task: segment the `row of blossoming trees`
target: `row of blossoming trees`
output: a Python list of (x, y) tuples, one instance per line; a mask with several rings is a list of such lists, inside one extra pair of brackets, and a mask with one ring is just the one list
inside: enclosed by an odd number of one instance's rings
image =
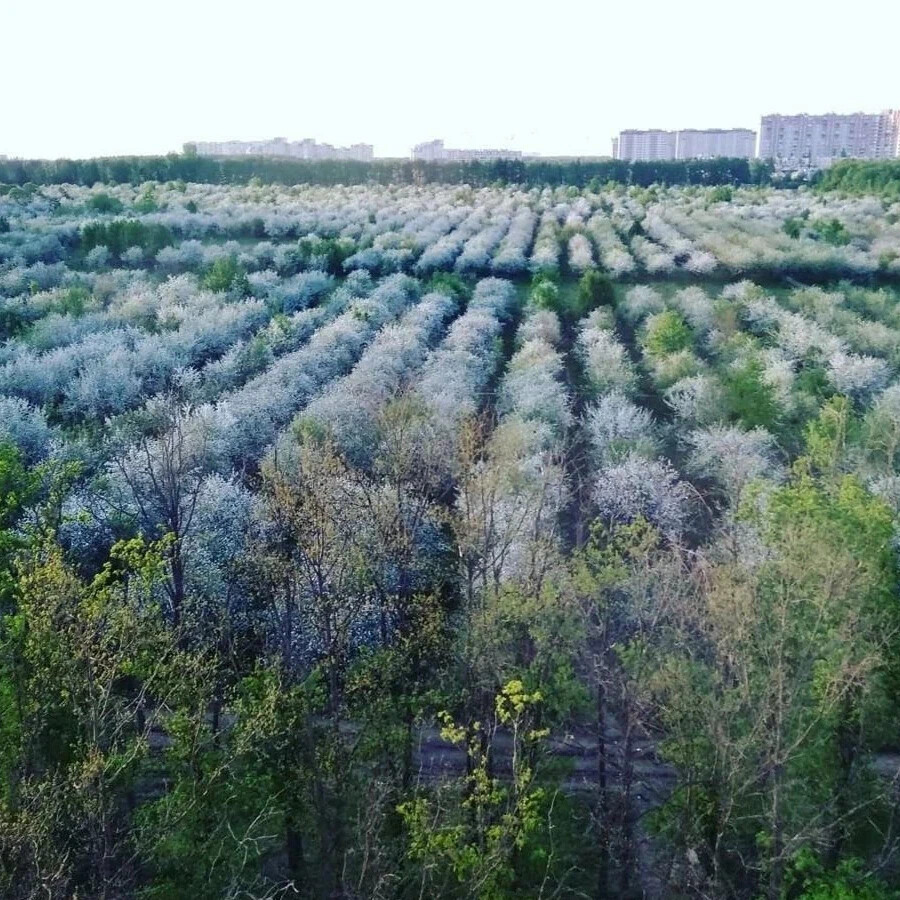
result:
[(125, 267), (133, 277), (147, 271), (170, 273), (195, 270), (232, 255), (257, 276), (253, 286), (261, 291), (274, 276), (324, 269), (338, 275), (357, 269), (379, 274), (456, 268), (460, 273), (518, 275), (546, 267), (577, 273), (596, 262), (619, 278), (647, 275), (794, 277), (896, 276), (897, 209), (887, 201), (765, 188), (739, 188), (724, 195), (701, 188), (626, 188), (613, 186), (597, 192), (567, 188), (374, 187), (361, 185), (342, 187), (217, 186), (173, 184), (99, 187), (47, 186), (25, 193), (19, 187), (0, 194), (0, 215), (6, 226), (0, 240), (4, 292), (66, 284), (77, 276), (91, 278)]
[(895, 275), (896, 211), (867, 199), (837, 201), (804, 191), (671, 189), (223, 186), (171, 184), (6, 190), (0, 197), (0, 763), (0, 892), (9, 897), (541, 897), (546, 896), (887, 897), (897, 878), (900, 613), (895, 552), (900, 516), (900, 315), (890, 281)]

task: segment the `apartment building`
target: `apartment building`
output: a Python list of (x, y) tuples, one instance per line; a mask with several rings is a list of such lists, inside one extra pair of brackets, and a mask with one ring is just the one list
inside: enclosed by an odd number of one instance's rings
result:
[(885, 110), (880, 114), (876, 142), (879, 157), (889, 158), (900, 157), (900, 109), (895, 110)]
[(755, 155), (756, 133), (748, 129), (686, 129), (677, 131), (657, 130), (623, 130), (613, 141), (613, 158), (631, 161), (640, 160), (664, 160), (728, 157), (751, 158)]
[(671, 160), (676, 158), (676, 132), (656, 129), (645, 130), (629, 129), (619, 133), (616, 158), (629, 161)]
[(760, 129), (759, 158), (772, 159), (779, 168), (822, 168), (843, 157), (869, 159), (897, 157), (900, 146), (900, 110), (887, 110), (877, 114), (856, 113), (848, 114), (829, 113), (822, 115), (767, 115), (762, 117)]
[(720, 157), (749, 159), (755, 157), (756, 145), (756, 132), (749, 129), (709, 129), (705, 130), (687, 129), (676, 132), (676, 159), (715, 158)]
[(298, 141), (289, 141), (281, 136), (270, 140), (256, 141), (193, 142), (184, 145), (185, 152), (192, 152), (200, 156), (223, 156), (227, 157), (254, 156), (315, 160), (337, 159), (344, 160), (369, 161), (374, 157), (373, 145), (355, 144), (348, 147), (338, 147), (325, 143), (319, 143), (309, 138)]
[(440, 162), (454, 162), (483, 161), (502, 159), (521, 159), (524, 154), (520, 151), (505, 149), (458, 149), (445, 147), (443, 140), (437, 139), (415, 145), (411, 151), (411, 158), (417, 161)]

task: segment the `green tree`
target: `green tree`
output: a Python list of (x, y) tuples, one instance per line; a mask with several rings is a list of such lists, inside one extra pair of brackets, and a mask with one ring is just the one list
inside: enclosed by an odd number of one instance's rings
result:
[(538, 308), (560, 312), (560, 291), (559, 286), (553, 277), (545, 273), (540, 273), (534, 276), (529, 296), (529, 302)]
[(218, 292), (232, 292), (239, 296), (247, 296), (250, 292), (250, 286), (245, 272), (233, 254), (215, 260), (207, 270), (201, 280), (202, 286), (211, 291)]
[(749, 498), (746, 515), (769, 554), (759, 563), (739, 554), (727, 561), (707, 561), (685, 602), (665, 612), (664, 627), (629, 647), (625, 660), (642, 659), (644, 677), (663, 733), (662, 752), (681, 774), (678, 785), (656, 820), (661, 832), (696, 859), (706, 891), (734, 893), (737, 880), (753, 878), (751, 888), (773, 900), (780, 900), (789, 880), (791, 860), (801, 851), (811, 853), (825, 868), (876, 843), (892, 804), (884, 785), (867, 776), (867, 762), (889, 728), (895, 681), (898, 612), (893, 595), (896, 573), (890, 511), (851, 477), (819, 484), (801, 469), (788, 484), (768, 493), (765, 504)]
[(693, 341), (693, 333), (681, 315), (675, 310), (668, 309), (650, 318), (648, 322), (643, 340), (643, 345), (646, 352), (655, 357), (662, 357), (691, 348)]
[(802, 230), (802, 220), (792, 217), (787, 219), (786, 219), (782, 226), (782, 229), (784, 233), (793, 239), (797, 239), (800, 237)]
[(729, 367), (722, 375), (722, 381), (729, 418), (741, 424), (746, 428), (764, 427), (770, 429), (776, 424), (779, 411), (772, 386), (764, 381), (764, 371), (762, 363), (754, 358), (750, 358), (734, 366)]
[(573, 311), (575, 318), (580, 318), (599, 306), (612, 306), (615, 302), (615, 288), (610, 278), (596, 269), (587, 269), (579, 279)]
[(415, 865), (413, 884), (420, 883), (422, 895), (500, 900), (504, 898), (535, 896), (552, 861), (548, 849), (551, 790), (540, 778), (541, 749), (549, 733), (536, 725), (536, 715), (543, 696), (538, 692), (528, 692), (522, 682), (514, 680), (504, 685), (495, 698), (496, 727), (508, 733), (511, 744), (511, 779), (508, 785), (492, 774), (491, 743), (485, 745), (478, 734), (455, 723), (450, 713), (441, 713), (443, 740), (466, 747), (475, 764), (463, 779), (443, 785), (433, 797), (423, 794), (398, 806), (407, 834), (409, 860)]
[(93, 194), (87, 204), (88, 209), (97, 212), (107, 214), (116, 214), (121, 212), (124, 208), (122, 202), (116, 198), (104, 192)]
[(136, 875), (131, 816), (147, 757), (151, 729), (166, 709), (174, 711), (202, 674), (202, 663), (178, 647), (178, 636), (169, 631), (152, 596), (160, 574), (160, 548), (137, 540), (116, 545), (101, 572), (86, 582), (64, 561), (61, 550), (48, 538), (38, 538), (19, 556), (15, 611), (4, 616), (0, 625), (0, 893), (9, 898), (124, 895), (133, 888)]

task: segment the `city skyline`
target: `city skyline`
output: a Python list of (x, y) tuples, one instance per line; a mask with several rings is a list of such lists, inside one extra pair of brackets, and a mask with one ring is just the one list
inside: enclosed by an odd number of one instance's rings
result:
[[(388, 159), (451, 160), (546, 157), (601, 157), (641, 159), (696, 158), (729, 155), (722, 153), (683, 153), (681, 149), (685, 136), (693, 136), (700, 146), (713, 135), (754, 136), (754, 151), (733, 154), (741, 157), (771, 158), (764, 153), (766, 120), (798, 121), (867, 119), (873, 121), (891, 115), (894, 132), (891, 144), (894, 156), (900, 156), (900, 109), (892, 107), (876, 112), (862, 110), (760, 114), (758, 124), (753, 128), (738, 126), (722, 127), (622, 128), (605, 139), (605, 147), (601, 144), (587, 152), (540, 153), (525, 147), (511, 147), (502, 149), (475, 142), (463, 148), (448, 147), (445, 138), (434, 138), (424, 141), (418, 140), (404, 152), (393, 154), (382, 153), (377, 146), (364, 140), (352, 140), (343, 145), (316, 138), (291, 139), (279, 136), (268, 138), (229, 137), (222, 139), (192, 139), (180, 141), (177, 146), (158, 153), (185, 152), (190, 148), (200, 155), (249, 155), (280, 156), (307, 159)], [(671, 141), (671, 154), (655, 151), (649, 155), (627, 156), (620, 153), (621, 140), (624, 135), (653, 135), (656, 141)], [(0, 159), (79, 158), (74, 155), (29, 156), (21, 153), (12, 153), (0, 145)], [(123, 150), (116, 153), (98, 153), (93, 156), (145, 155), (132, 150)], [(279, 144), (289, 149), (279, 153), (270, 148)]]

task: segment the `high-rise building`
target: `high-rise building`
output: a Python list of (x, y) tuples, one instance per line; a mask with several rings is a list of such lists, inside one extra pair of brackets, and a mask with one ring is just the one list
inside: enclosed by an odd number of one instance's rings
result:
[(630, 161), (672, 160), (676, 155), (676, 132), (656, 129), (644, 130), (629, 129), (620, 132), (618, 140), (617, 158)]
[(866, 113), (810, 115), (767, 115), (762, 117), (758, 157), (773, 160), (779, 168), (818, 168), (826, 166), (843, 157), (867, 159), (897, 157), (900, 140), (900, 117), (897, 110), (887, 110), (879, 114)]
[(879, 117), (879, 121), (876, 144), (879, 157), (889, 158), (900, 157), (900, 109), (883, 111)]
[(676, 159), (713, 158), (721, 157), (750, 159), (755, 156), (756, 146), (756, 134), (752, 129), (708, 129), (704, 130), (690, 129), (679, 130), (676, 134)]
[(325, 143), (321, 144), (309, 138), (298, 141), (289, 141), (281, 136), (270, 140), (258, 141), (194, 142), (183, 145), (186, 152), (192, 152), (200, 156), (258, 156), (312, 160), (336, 159), (343, 160), (368, 161), (373, 160), (374, 154), (372, 145), (364, 144), (355, 144), (348, 147), (338, 147)]
[(505, 149), (457, 149), (444, 147), (444, 140), (437, 139), (415, 145), (411, 152), (411, 158), (416, 161), (445, 162), (455, 162), (482, 161), (502, 159), (520, 159), (524, 154), (520, 151)]
[(664, 160), (727, 157), (752, 158), (755, 153), (756, 134), (750, 129), (688, 129), (672, 131), (654, 129), (648, 130), (628, 130), (620, 132), (619, 138), (613, 138), (613, 153), (615, 158), (625, 160)]

